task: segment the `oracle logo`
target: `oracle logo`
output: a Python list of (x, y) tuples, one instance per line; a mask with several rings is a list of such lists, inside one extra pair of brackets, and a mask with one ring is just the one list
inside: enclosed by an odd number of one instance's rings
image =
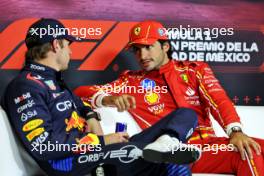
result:
[(62, 112), (68, 110), (72, 108), (72, 102), (68, 100), (67, 101), (61, 102), (56, 104), (56, 107), (58, 111)]

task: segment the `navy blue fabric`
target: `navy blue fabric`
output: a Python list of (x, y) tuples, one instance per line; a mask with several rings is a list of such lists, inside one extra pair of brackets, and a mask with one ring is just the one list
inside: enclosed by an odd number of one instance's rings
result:
[(188, 165), (180, 165), (172, 164), (168, 164), (167, 169), (168, 171), (167, 176), (189, 176), (193, 175), (191, 173), (191, 171)]
[[(83, 155), (74, 153), (71, 151), (63, 151), (55, 150), (51, 151), (45, 150), (42, 154), (38, 151), (31, 149), (42, 144), (52, 143), (69, 144), (76, 144), (76, 138), (82, 138), (88, 134), (82, 131), (77, 128), (73, 128), (69, 131), (65, 131), (67, 126), (65, 120), (71, 118), (73, 112), (75, 112), (80, 116), (85, 117), (86, 113), (92, 111), (89, 106), (85, 106), (83, 102), (70, 91), (65, 84), (61, 76), (61, 72), (57, 72), (51, 68), (32, 62), (28, 62), (19, 74), (8, 86), (1, 102), (2, 107), (6, 111), (13, 128), (27, 151), (37, 162), (44, 171), (53, 176), (58, 175), (62, 176), (67, 175), (80, 176), (88, 173), (99, 164), (104, 163), (112, 165), (117, 168), (118, 175), (125, 175), (129, 176), (140, 175), (156, 175), (158, 176), (167, 175), (167, 169), (166, 164), (158, 164), (147, 162), (140, 158), (131, 161), (131, 157), (137, 149), (142, 150), (148, 143), (153, 142), (156, 138), (165, 133), (184, 140), (190, 129), (195, 127), (196, 123), (196, 116), (192, 110), (182, 109), (175, 111), (151, 127), (136, 135), (131, 138), (131, 142), (115, 144), (104, 146), (103, 137), (99, 136), (102, 147), (102, 151), (89, 152)], [(25, 125), (34, 120), (44, 120), (40, 124), (35, 126)], [(28, 135), (37, 129), (44, 129), (38, 134)], [(116, 152), (120, 151), (122, 156), (116, 157)]]
[[(80, 139), (88, 134), (82, 131), (77, 128), (73, 128), (67, 133), (65, 119), (70, 119), (74, 111), (80, 116), (85, 118), (86, 114), (92, 111), (89, 106), (85, 106), (81, 99), (73, 94), (66, 86), (61, 76), (61, 72), (58, 72), (51, 68), (32, 62), (28, 62), (17, 77), (9, 84), (1, 101), (1, 105), (7, 114), (14, 130), (27, 150), (39, 164), (46, 168), (46, 171), (53, 170), (55, 162), (46, 162), (49, 160), (58, 160), (73, 156), (72, 151), (60, 151), (56, 150), (51, 152), (46, 150), (41, 153), (33, 148), (42, 144), (46, 144), (49, 142), (53, 144), (59, 143), (60, 144), (69, 144), (71, 145), (76, 144), (76, 138)], [(30, 130), (25, 130), (25, 124), (34, 120), (44, 120), (37, 128), (40, 129), (39, 134), (29, 136), (34, 129)], [(104, 145), (103, 138), (99, 137), (102, 146)], [(70, 163), (68, 169), (71, 170)]]
[(146, 142), (152, 142), (153, 138), (157, 138), (163, 134), (168, 134), (172, 137), (176, 137), (177, 138), (184, 143), (189, 139), (194, 130), (198, 124), (198, 120), (197, 115), (192, 109), (184, 108), (180, 108), (172, 112), (162, 119), (157, 123), (153, 125), (150, 128), (143, 130), (147, 132), (141, 133), (140, 133), (132, 137), (131, 136), (131, 141), (136, 141), (141, 139), (145, 141)]

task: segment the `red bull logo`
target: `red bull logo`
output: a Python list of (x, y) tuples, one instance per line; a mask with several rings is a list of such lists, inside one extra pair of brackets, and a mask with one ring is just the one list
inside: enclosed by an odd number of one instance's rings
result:
[(76, 128), (78, 128), (78, 130), (83, 131), (83, 127), (84, 128), (86, 123), (85, 119), (82, 118), (78, 116), (77, 112), (75, 111), (73, 111), (71, 116), (70, 119), (65, 119), (65, 122), (67, 126), (66, 125), (66, 130), (68, 133), (71, 129)]
[(99, 140), (98, 136), (94, 134), (90, 133), (84, 137), (80, 139), (76, 139), (77, 143), (82, 144), (91, 144), (95, 145), (100, 143)]

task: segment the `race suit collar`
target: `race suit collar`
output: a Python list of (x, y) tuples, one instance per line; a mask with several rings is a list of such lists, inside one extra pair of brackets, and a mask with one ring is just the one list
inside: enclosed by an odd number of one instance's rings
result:
[(174, 64), (173, 62), (175, 61), (170, 60), (169, 62), (164, 65), (161, 66), (158, 70), (144, 71), (141, 73), (144, 74), (146, 76), (150, 76), (155, 77), (159, 76), (167, 72), (173, 68), (174, 68)]
[(162, 66), (161, 66), (159, 70), (160, 74), (162, 74), (168, 72), (168, 71), (173, 69), (174, 67), (174, 63), (173, 62), (175, 61), (171, 60), (169, 62)]
[(60, 71), (56, 71), (56, 70), (50, 67), (37, 63), (33, 61), (27, 61), (25, 64), (24, 68), (22, 69), (25, 70), (30, 71), (44, 76), (51, 77), (57, 79), (61, 79), (61, 75), (62, 75)]

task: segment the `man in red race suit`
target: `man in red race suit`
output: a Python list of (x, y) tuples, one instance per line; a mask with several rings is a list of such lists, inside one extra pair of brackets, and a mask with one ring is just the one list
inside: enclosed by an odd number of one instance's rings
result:
[[(142, 129), (148, 128), (177, 108), (184, 107), (194, 109), (198, 116), (198, 126), (187, 143), (203, 146), (203, 154), (201, 159), (192, 165), (192, 171), (202, 173), (228, 173), (243, 176), (256, 175), (260, 176), (264, 175), (264, 161), (263, 156), (264, 148), (264, 140), (251, 138), (244, 134), (240, 119), (233, 105), (208, 65), (203, 62), (175, 61), (169, 58), (167, 53), (170, 48), (165, 29), (160, 23), (153, 21), (145, 21), (137, 24), (130, 30), (129, 46), (135, 54), (138, 61), (142, 68), (140, 71), (126, 71), (122, 73), (118, 79), (108, 84), (101, 86), (82, 86), (74, 90), (76, 94), (92, 104), (94, 108), (105, 106), (115, 106), (120, 111), (128, 110)], [(230, 138), (216, 137), (209, 116), (210, 113), (227, 133)], [(232, 144), (236, 147), (232, 147), (228, 144)]]

